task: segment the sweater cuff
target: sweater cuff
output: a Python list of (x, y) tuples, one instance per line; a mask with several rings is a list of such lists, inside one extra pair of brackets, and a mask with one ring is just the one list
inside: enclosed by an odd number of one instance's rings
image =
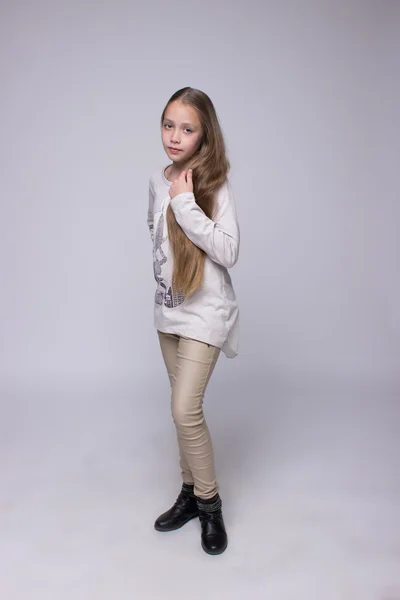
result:
[(171, 207), (173, 210), (178, 209), (184, 204), (185, 204), (189, 201), (194, 201), (195, 197), (193, 192), (183, 192), (171, 198), (170, 203)]

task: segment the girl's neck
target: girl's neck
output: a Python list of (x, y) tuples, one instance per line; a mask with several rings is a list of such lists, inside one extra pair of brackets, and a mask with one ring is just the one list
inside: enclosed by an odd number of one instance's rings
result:
[(168, 166), (165, 172), (167, 180), (171, 180), (173, 178), (178, 178), (181, 174), (187, 168), (186, 165), (180, 165), (179, 167), (175, 167), (175, 166), (174, 162), (172, 164)]

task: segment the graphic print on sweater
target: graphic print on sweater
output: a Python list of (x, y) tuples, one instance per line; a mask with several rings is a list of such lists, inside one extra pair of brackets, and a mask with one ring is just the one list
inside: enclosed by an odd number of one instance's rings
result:
[[(173, 308), (183, 303), (185, 299), (184, 295), (181, 293), (176, 293), (172, 287), (172, 281), (167, 281), (163, 275), (163, 267), (168, 261), (167, 256), (162, 247), (165, 242), (167, 242), (167, 236), (164, 236), (164, 214), (162, 211), (157, 224), (154, 241), (153, 256), (153, 262), (154, 276), (157, 283), (157, 289), (155, 295), (155, 302), (160, 305), (164, 304), (167, 308)], [(164, 272), (168, 269), (164, 268)]]

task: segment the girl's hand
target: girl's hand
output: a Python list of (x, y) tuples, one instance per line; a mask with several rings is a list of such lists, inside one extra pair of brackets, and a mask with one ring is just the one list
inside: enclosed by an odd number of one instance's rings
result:
[(192, 169), (184, 170), (180, 175), (173, 183), (170, 187), (169, 192), (171, 199), (177, 195), (181, 193), (188, 192), (193, 192)]

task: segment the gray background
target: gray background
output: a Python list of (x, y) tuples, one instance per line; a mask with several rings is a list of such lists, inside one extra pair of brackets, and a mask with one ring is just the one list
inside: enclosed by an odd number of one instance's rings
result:
[[(1, 478), (0, 591), (7, 600), (21, 599), (186, 598), (252, 597), (279, 600), (391, 600), (400, 599), (399, 470), (400, 363), (399, 184), (395, 171), (399, 158), (399, 2), (191, 2), (1, 2), (0, 24), (1, 54), (0, 305)], [(205, 409), (212, 434), (230, 544), (226, 554), (213, 559), (202, 552), (197, 521), (166, 537), (152, 530), (154, 519), (172, 503), (180, 487), (175, 436), (169, 410), (168, 382), (153, 324), (154, 289), (150, 238), (146, 225), (149, 174), (170, 163), (161, 146), (159, 116), (170, 95), (186, 84), (206, 91), (215, 104), (226, 139), (241, 230), (240, 260), (231, 272), (241, 308), (240, 355), (233, 361), (222, 356), (208, 388)]]

